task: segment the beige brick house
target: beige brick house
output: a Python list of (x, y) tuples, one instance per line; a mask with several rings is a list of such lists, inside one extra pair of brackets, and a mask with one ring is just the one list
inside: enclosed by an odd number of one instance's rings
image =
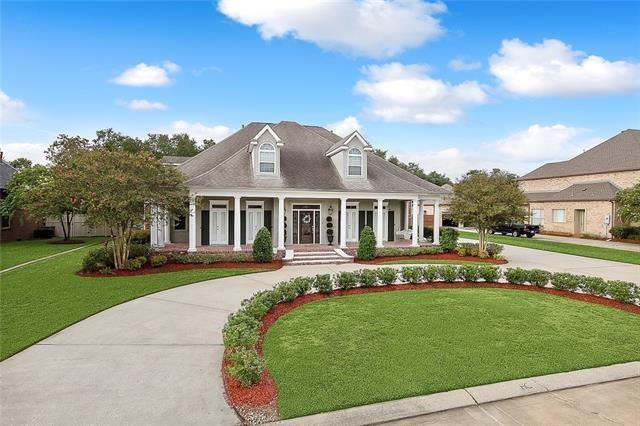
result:
[(616, 215), (615, 194), (620, 190), (640, 182), (640, 130), (628, 129), (569, 160), (546, 164), (519, 178), (520, 184), (528, 199), (530, 222), (542, 226), (543, 232), (567, 235), (595, 234), (601, 237), (609, 236), (609, 229), (616, 224)]

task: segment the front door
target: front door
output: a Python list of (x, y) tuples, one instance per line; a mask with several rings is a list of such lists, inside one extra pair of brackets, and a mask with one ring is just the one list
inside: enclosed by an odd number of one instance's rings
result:
[(314, 244), (314, 231), (315, 219), (314, 221), (315, 212), (311, 211), (301, 210), (299, 213), (299, 244)]
[(211, 217), (210, 228), (210, 244), (213, 245), (217, 244), (224, 245), (228, 244), (227, 239), (228, 238), (227, 225), (228, 221), (227, 216), (227, 209), (211, 209), (210, 213)]
[(263, 226), (264, 222), (264, 210), (261, 208), (247, 208), (246, 213), (246, 244), (252, 244), (259, 229)]
[(347, 208), (346, 213), (346, 240), (350, 242), (358, 241), (358, 212), (357, 208)]
[(580, 235), (584, 233), (585, 232), (586, 224), (586, 217), (585, 210), (580, 209), (576, 209), (575, 211), (574, 209), (574, 232), (576, 235)]

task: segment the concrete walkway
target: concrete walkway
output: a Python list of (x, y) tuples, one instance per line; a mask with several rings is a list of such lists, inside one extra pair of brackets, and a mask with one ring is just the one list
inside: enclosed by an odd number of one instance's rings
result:
[[(233, 410), (226, 404), (220, 371), (223, 351), (221, 330), (229, 313), (239, 308), (241, 300), (280, 281), (296, 276), (360, 269), (362, 264), (315, 266), (293, 266), (274, 271), (207, 281), (160, 292), (119, 305), (81, 321), (0, 363), (0, 404), (3, 424), (235, 424), (238, 420)], [(505, 255), (513, 260), (513, 266), (540, 267), (555, 271), (564, 270), (638, 281), (638, 266), (616, 263), (508, 246)]]

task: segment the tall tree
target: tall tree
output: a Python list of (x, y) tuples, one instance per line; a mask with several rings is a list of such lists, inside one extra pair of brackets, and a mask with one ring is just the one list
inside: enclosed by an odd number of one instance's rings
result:
[(216, 143), (214, 139), (204, 139), (202, 143), (202, 150), (208, 149), (210, 147), (216, 145)]
[(152, 151), (146, 142), (147, 141), (143, 141), (138, 138), (131, 137), (115, 131), (111, 128), (100, 130), (96, 131), (96, 137), (92, 142), (95, 148), (104, 148), (111, 151), (124, 151), (134, 153), (145, 151)]
[(636, 223), (640, 222), (640, 181), (633, 186), (620, 191), (616, 195), (616, 202), (618, 203), (618, 207), (617, 211), (620, 218), (624, 223)]
[[(413, 162), (405, 163), (400, 160), (395, 156), (390, 156), (388, 161), (397, 166), (409, 172), (422, 179), (430, 182), (435, 184), (439, 186), (452, 183), (450, 179), (445, 175), (432, 170), (428, 175), (419, 164)], [(384, 151), (384, 152), (386, 156), (386, 151)]]
[(23, 157), (19, 157), (19, 158), (13, 160), (9, 162), (10, 165), (16, 169), (19, 170), (32, 167), (32, 161), (28, 159)]
[(173, 167), (166, 167), (149, 152), (133, 153), (121, 150), (113, 151), (102, 149), (96, 149), (81, 154), (74, 162), (75, 177), (81, 189), (80, 197), (88, 224), (107, 224), (113, 244), (114, 263), (117, 270), (121, 268), (128, 257), (132, 231), (146, 220), (144, 212), (150, 206), (154, 206), (173, 215), (186, 213), (186, 204), (188, 200), (187, 190), (184, 184), (184, 176)]
[(387, 159), (387, 152), (389, 151), (383, 149), (375, 148), (373, 151), (375, 155), (376, 155), (384, 159)]
[(482, 170), (472, 170), (465, 174), (453, 187), (453, 195), (449, 211), (452, 217), (459, 221), (478, 228), (480, 249), (482, 253), (486, 253), (487, 235), (491, 228), (503, 223), (523, 220), (526, 215), (525, 207), (526, 199), (524, 193), (520, 190), (514, 174), (498, 169), (494, 169), (490, 172)]
[(69, 162), (74, 156), (83, 151), (90, 149), (93, 145), (88, 139), (77, 136), (69, 136), (65, 134), (60, 134), (52, 144), (48, 148), (45, 152), (47, 160), (52, 164), (61, 164)]

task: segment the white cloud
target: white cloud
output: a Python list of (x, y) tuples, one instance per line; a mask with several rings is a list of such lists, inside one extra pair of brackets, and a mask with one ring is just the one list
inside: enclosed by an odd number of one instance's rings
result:
[(5, 123), (14, 123), (19, 122), (24, 120), (24, 110), (25, 106), (23, 102), (17, 99), (13, 99), (4, 92), (0, 90), (0, 122)]
[(199, 122), (191, 123), (183, 120), (180, 120), (172, 122), (171, 127), (173, 133), (186, 133), (198, 142), (201, 142), (205, 139), (213, 139), (218, 142), (230, 135), (232, 131), (229, 127), (221, 125), (215, 125), (210, 127), (206, 126)]
[(7, 162), (21, 157), (29, 158), (33, 163), (45, 164), (45, 153), (44, 153), (48, 146), (43, 144), (27, 143), (3, 143), (0, 147), (0, 149), (3, 153), (3, 157)]
[(547, 39), (540, 43), (530, 45), (518, 39), (503, 40), (500, 51), (490, 57), (490, 69), (492, 74), (498, 78), (503, 88), (512, 93), (528, 96), (577, 96), (628, 93), (640, 90), (640, 64), (626, 61), (609, 61), (601, 57), (592, 55), (587, 56), (584, 52), (574, 50), (568, 45), (557, 39)]
[(167, 105), (161, 102), (154, 101), (150, 101), (145, 99), (135, 99), (130, 101), (118, 101), (117, 104), (131, 110), (138, 111), (161, 110), (167, 110)]
[(329, 124), (324, 127), (332, 131), (336, 134), (343, 137), (347, 135), (356, 130), (361, 130), (361, 125), (358, 121), (356, 117), (352, 116), (348, 116), (345, 118), (337, 122)]
[(468, 62), (461, 58), (455, 58), (448, 62), (448, 66), (449, 68), (455, 71), (467, 71), (480, 69), (482, 65), (481, 62), (477, 61), (472, 62)]
[(363, 70), (368, 79), (358, 81), (354, 88), (355, 92), (368, 98), (370, 112), (375, 116), (390, 122), (432, 123), (437, 124), (455, 122), (463, 116), (465, 108), (474, 105), (482, 104), (488, 102), (488, 95), (479, 83), (475, 81), (466, 81), (456, 85), (440, 80), (432, 78), (428, 75), (429, 68), (424, 65), (405, 65), (396, 62), (388, 64), (367, 66)]
[(300, 1), (284, 0), (267, 1), (261, 0), (220, 0), (218, 7), (219, 11), (234, 20), (248, 26), (256, 26), (262, 38), (269, 40), (275, 37), (283, 37), (290, 35), (295, 38), (316, 44), (322, 48), (352, 54), (379, 58), (393, 56), (406, 49), (416, 47), (443, 34), (444, 30), (435, 15), (446, 12), (446, 6), (441, 2), (428, 3), (418, 0), (393, 0), (389, 1), (369, 0), (343, 0), (339, 1), (313, 0)]
[(158, 87), (168, 85), (172, 83), (171, 75), (180, 71), (180, 67), (176, 64), (170, 61), (166, 61), (159, 65), (148, 65), (145, 63), (140, 63), (131, 68), (126, 69), (123, 73), (118, 76), (111, 81), (117, 84), (132, 86), (153, 86)]

